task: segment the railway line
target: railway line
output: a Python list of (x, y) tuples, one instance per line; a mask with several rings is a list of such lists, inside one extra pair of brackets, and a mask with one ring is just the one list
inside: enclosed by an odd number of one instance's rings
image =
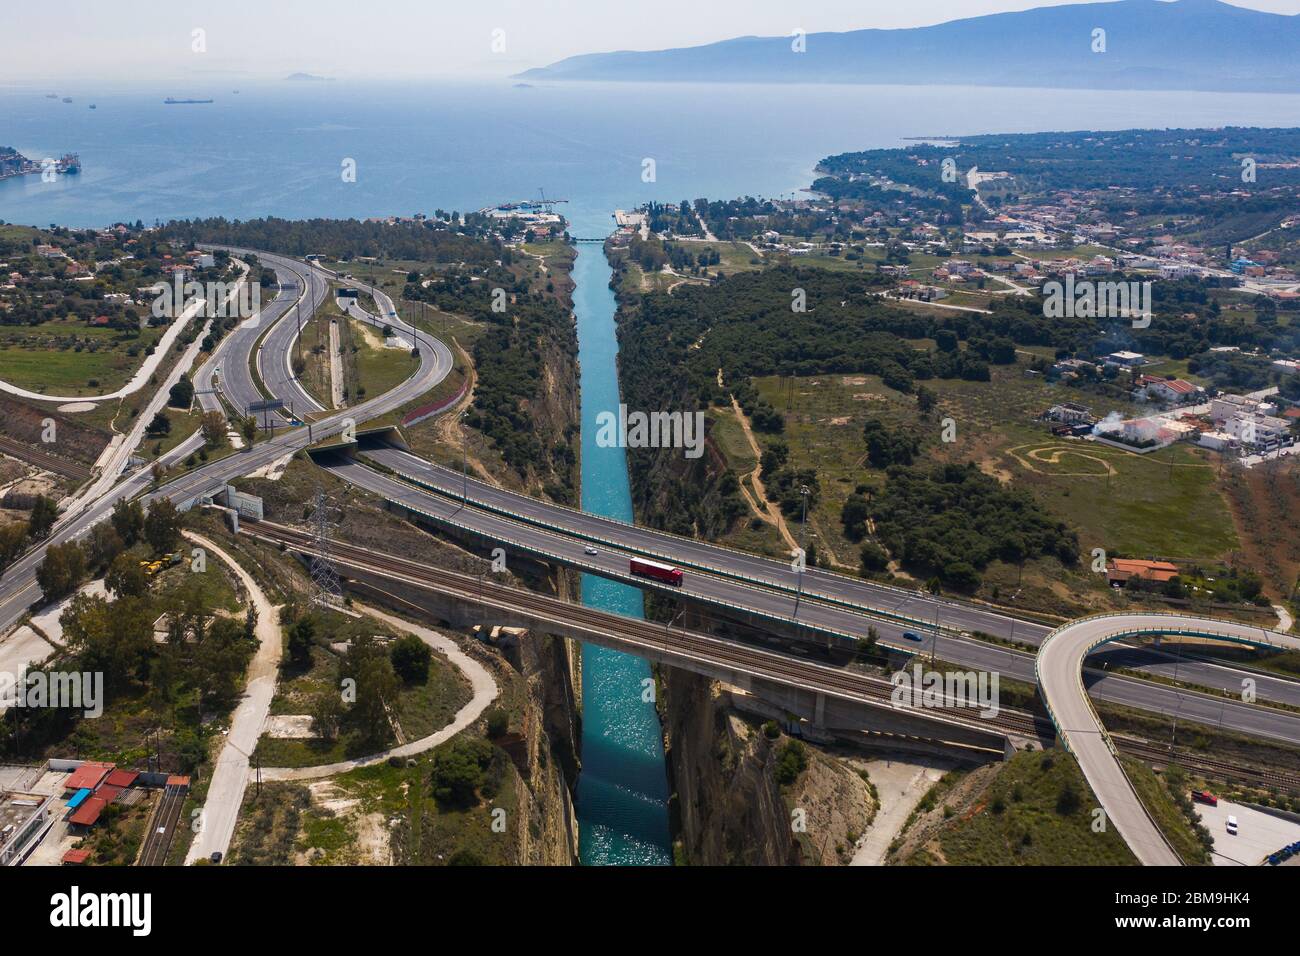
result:
[(0, 435), (0, 452), (74, 480), (85, 481), (91, 476), (91, 469), (87, 466), (69, 459), (47, 453), (32, 444), (18, 441), (6, 435)]
[[(702, 633), (685, 631), (581, 607), (558, 599), (389, 556), (339, 542), (332, 543), (332, 557), (342, 566), (390, 574), (436, 591), (470, 597), (486, 604), (544, 611), (547, 615), (581, 616), (589, 625), (616, 628), (626, 633), (629, 643), (722, 663), (773, 681), (816, 690), (877, 705), (891, 706), (892, 682), (886, 678), (837, 668)], [(1259, 768), (1181, 751), (1171, 754), (1167, 746), (1127, 736), (1115, 736), (1115, 745), (1124, 753), (1156, 763), (1176, 761), (1189, 770), (1212, 777), (1300, 794), (1300, 773), (1286, 770)], [(1046, 716), (1003, 707), (995, 717), (973, 718), (969, 711), (949, 705), (926, 713), (944, 719), (1028, 739), (1051, 740), (1056, 734)], [(311, 535), (280, 525), (262, 522), (244, 526), (249, 534), (304, 555), (314, 552)]]
[(163, 794), (150, 819), (149, 826), (137, 863), (140, 866), (162, 866), (166, 864), (167, 857), (187, 794), (188, 788), (170, 782), (165, 786)]
[[(532, 615), (540, 620), (584, 627), (594, 633), (612, 634), (631, 653), (653, 652), (671, 657), (689, 669), (692, 662), (707, 665), (721, 664), (760, 679), (868, 704), (889, 706), (894, 685), (886, 678), (848, 671), (711, 635), (679, 629), (596, 610), (538, 593), (489, 581), (485, 576), (465, 575), (333, 541), (330, 558), (341, 567), (376, 573), (491, 607)], [(993, 718), (974, 717), (971, 711), (945, 702), (943, 706), (924, 710), (927, 716), (970, 727), (1032, 737), (1052, 734), (1050, 723), (1029, 713), (1003, 711)], [(285, 526), (265, 521), (243, 525), (243, 533), (305, 555), (315, 552), (312, 536)]]

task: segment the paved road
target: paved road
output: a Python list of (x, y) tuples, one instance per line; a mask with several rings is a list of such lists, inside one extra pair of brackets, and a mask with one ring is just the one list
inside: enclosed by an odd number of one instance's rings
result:
[(464, 652), (454, 641), (435, 631), (364, 605), (356, 604), (355, 609), (390, 624), (394, 628), (416, 636), (458, 668), (470, 683), (472, 694), (470, 701), (460, 708), (450, 723), (429, 735), (379, 753), (325, 765), (291, 768), (262, 768), (261, 776), (264, 781), (317, 779), (384, 762), (391, 756), (406, 757), (423, 753), (443, 743), (473, 723), (499, 695), (498, 685), (488, 669)]
[[(286, 424), (295, 414), (302, 415), (322, 410), (293, 374), (291, 363), (300, 323), (313, 315), (328, 295), (328, 283), (319, 271), (293, 259), (264, 252), (224, 247), (234, 255), (252, 255), (276, 273), (279, 289), (277, 297), (258, 314), (228, 334), (196, 376), (196, 384), (205, 410), (220, 409), (220, 404), (212, 390), (214, 386), (239, 414), (247, 414), (249, 406), (270, 396), (285, 402), (286, 414), (271, 416), (272, 424)], [(258, 373), (255, 379), (250, 362), (256, 343), (264, 336), (256, 357)]]
[[(469, 508), (458, 499), (463, 476), (451, 474), (457, 483), (455, 496), (430, 493), (339, 455), (320, 462), (353, 485), (450, 524), (457, 525), (491, 539), (597, 575), (712, 604), (738, 606), (781, 622), (797, 622), (851, 638), (862, 636), (874, 625), (882, 642), (925, 656), (933, 649), (938, 658), (973, 669), (997, 673), (1029, 683), (1036, 681), (1033, 654), (979, 640), (946, 629), (936, 637), (933, 631), (865, 615), (863, 607), (877, 599), (872, 590), (849, 606), (847, 589), (844, 601), (826, 601), (805, 593), (795, 614), (795, 594), (692, 568), (677, 589), (628, 574), (630, 550), (603, 536), (624, 531), (655, 535), (656, 548), (670, 548), (678, 542), (700, 546), (722, 556), (719, 566), (739, 553), (602, 519), (601, 536), (596, 555), (586, 554), (590, 539), (528, 523), (474, 505), (473, 481)], [(1100, 699), (1251, 734), (1285, 740), (1300, 740), (1300, 714), (1242, 703), (1237, 697), (1222, 698), (1098, 671), (1088, 671), (1089, 690)], [(910, 611), (917, 600), (933, 605), (932, 599), (907, 596), (904, 604), (892, 589), (844, 578), (848, 585), (860, 584), (893, 599), (893, 607)], [(403, 452), (392, 454), (367, 452), (388, 464), (401, 463), (404, 469), (421, 460)], [(785, 566), (767, 559), (753, 558), (782, 570), (768, 571), (756, 566), (750, 582), (784, 574)], [(944, 605), (942, 624), (961, 613), (989, 615), (984, 609)], [(1252, 674), (1262, 686), (1293, 693), (1293, 683)], [(1186, 679), (1196, 665), (1223, 674), (1227, 667), (1181, 661), (1178, 674)], [(1014, 633), (1033, 626), (1045, 638), (1048, 629), (1019, 622)], [(921, 643), (903, 638), (905, 629), (922, 636)], [(1237, 696), (1241, 685), (1218, 677)], [(1117, 654), (1153, 656), (1148, 652), (1120, 649)], [(565, 515), (581, 514), (558, 508)]]
[[(780, 590), (786, 594), (785, 616), (791, 615), (800, 578), (787, 563), (584, 513), (495, 487), (396, 449), (376, 449), (365, 455), (396, 474), (448, 497), (466, 500), (484, 509), (606, 547), (663, 558), (683, 568), (716, 571), (759, 586)], [(809, 569), (803, 574), (802, 593), (856, 609), (870, 608), (913, 621), (909, 629), (922, 636), (927, 649), (934, 624), (955, 632), (981, 632), (1035, 647), (1050, 633), (1050, 627), (1014, 617), (986, 607), (853, 578), (819, 569)], [(1245, 677), (1256, 681), (1258, 698), (1300, 707), (1300, 683), (1210, 662), (1190, 661), (1177, 654), (1114, 647), (1105, 654), (1105, 666), (1139, 667), (1150, 672), (1239, 697)], [(1027, 676), (1033, 658), (1020, 652), (1021, 666), (1006, 672), (1011, 676)], [(962, 658), (945, 657), (960, 663), (973, 662), (969, 652)], [(1018, 655), (1011, 652), (1001, 656), (1003, 662)], [(981, 659), (985, 665), (992, 663), (987, 653)], [(1104, 683), (1108, 679), (1099, 673), (1095, 679)], [(938, 654), (944, 656), (942, 639)]]
[(250, 574), (226, 552), (209, 539), (187, 531), (187, 539), (210, 552), (230, 567), (246, 591), (248, 602), (257, 612), (256, 634), (258, 647), (249, 666), (245, 691), (232, 716), (230, 726), (217, 757), (203, 807), (203, 826), (190, 845), (185, 861), (187, 865), (218, 852), (224, 855), (228, 852), (249, 776), (250, 757), (260, 738), (274, 694), (282, 650), (281, 632), (276, 609)]
[(1242, 643), (1275, 646), (1300, 646), (1300, 640), (1282, 635), (1261, 634), (1260, 629), (1230, 622), (1180, 615), (1117, 614), (1085, 618), (1057, 629), (1043, 642), (1037, 660), (1038, 686), (1063, 743), (1076, 757), (1087, 780), (1110, 821), (1143, 865), (1177, 865), (1181, 863), (1145, 810), (1122, 769), (1110, 738), (1093, 708), (1081, 677), (1085, 658), (1101, 644), (1127, 636), (1176, 632), (1229, 639)]
[[(146, 503), (163, 494), (182, 506), (201, 497), (216, 493), (229, 481), (256, 470), (320, 440), (336, 435), (350, 422), (361, 422), (387, 414), (419, 397), (442, 381), (453, 368), (453, 356), (441, 342), (420, 338), (430, 344), (420, 351), (420, 366), (410, 378), (387, 393), (348, 410), (320, 418), (309, 427), (290, 428), (241, 452), (202, 466), (170, 482), (144, 498)], [(149, 469), (141, 469), (112, 488), (107, 494), (56, 530), (49, 540), (11, 566), (0, 579), (0, 633), (11, 625), (42, 596), (35, 580), (35, 569), (43, 559), (46, 545), (79, 539), (108, 515), (117, 499), (134, 497), (146, 489), (150, 482)], [(201, 442), (201, 436), (195, 436), (167, 456), (168, 462), (182, 459)], [(404, 335), (417, 334), (397, 318), (388, 321)]]
[[(301, 273), (306, 267), (293, 268), (285, 263), (290, 261), (255, 253), (261, 263), (275, 271), (279, 287), (276, 297), (255, 315), (243, 321), (225, 336), (194, 377), (199, 400), (205, 411), (223, 410), (218, 394), (226, 399), (232, 409), (241, 415), (247, 414), (249, 405), (267, 398), (254, 377), (249, 360), (257, 341), (267, 330), (285, 320), (296, 325), (295, 312), (300, 309), (307, 315), (318, 304), (305, 301), (306, 285)], [(230, 250), (234, 255), (249, 254), (246, 250)]]

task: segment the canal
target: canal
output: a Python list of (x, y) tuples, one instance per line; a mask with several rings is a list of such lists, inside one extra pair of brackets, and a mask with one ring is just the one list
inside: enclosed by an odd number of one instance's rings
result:
[[(659, 718), (654, 704), (651, 666), (640, 658), (589, 645), (582, 645), (582, 767), (577, 790), (581, 861), (585, 865), (666, 865), (672, 862), (667, 806), (669, 794)], [(602, 411), (617, 410), (619, 399), (614, 295), (609, 286), (612, 271), (600, 245), (584, 243), (576, 246), (574, 305), (580, 354), (582, 444), (581, 461), (582, 508), (589, 512), (628, 521), (633, 519), (625, 450), (597, 447), (595, 418)], [(640, 590), (584, 574), (581, 588), (584, 605), (633, 616), (643, 616), (643, 602)], [(591, 236), (608, 232), (608, 218), (575, 223), (571, 227), (576, 235)]]

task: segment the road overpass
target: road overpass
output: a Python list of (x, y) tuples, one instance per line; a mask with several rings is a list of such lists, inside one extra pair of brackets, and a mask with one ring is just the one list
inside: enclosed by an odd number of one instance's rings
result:
[(1207, 638), (1275, 649), (1280, 645), (1292, 647), (1297, 641), (1280, 634), (1261, 633), (1259, 629), (1231, 622), (1182, 615), (1118, 614), (1087, 617), (1055, 629), (1043, 643), (1035, 663), (1039, 690), (1063, 746), (1073, 753), (1108, 819), (1144, 865), (1179, 865), (1181, 861), (1144, 807), (1122, 767), (1115, 746), (1092, 705), (1082, 679), (1084, 659), (1104, 643), (1131, 637), (1162, 635)]
[[(680, 589), (629, 573), (629, 558), (647, 551), (624, 545), (617, 537), (625, 528), (634, 541), (651, 534), (656, 555), (675, 562), (674, 546), (679, 541), (689, 548), (714, 546), (602, 519), (599, 547), (594, 547), (592, 535), (567, 534), (559, 524), (523, 521), (498, 509), (478, 508), (471, 492), (468, 506), (459, 496), (434, 493), (341, 455), (321, 457), (322, 464), (351, 484), (378, 496), (417, 521), (460, 536), (466, 535), (548, 563), (562, 565), (709, 608), (711, 612), (770, 632), (819, 640), (857, 640), (874, 627), (882, 643), (894, 647), (1031, 684), (1036, 680), (1033, 653), (971, 637), (948, 625), (947, 613), (939, 615), (941, 627), (865, 603), (823, 599), (822, 594), (805, 591), (798, 599), (782, 587), (764, 587), (760, 575), (741, 577), (703, 568), (703, 558), (685, 575)], [(1215, 664), (1183, 662), (1178, 676), (1195, 681), (1204, 670), (1207, 680), (1222, 683), (1225, 696), (1196, 692), (1091, 668), (1085, 673), (1089, 688), (1100, 699), (1251, 735), (1289, 741), (1300, 739), (1300, 713), (1241, 702), (1241, 673)], [(1295, 693), (1295, 683), (1250, 672), (1250, 677), (1277, 694)], [(781, 568), (767, 573), (778, 577), (786, 566), (753, 555), (739, 556)], [(922, 638), (919, 643), (903, 637), (908, 630)], [(1120, 654), (1149, 653), (1125, 648)], [(559, 515), (582, 514), (559, 508)], [(404, 462), (420, 460), (403, 453)], [(740, 554), (717, 548), (722, 555)]]
[[(523, 627), (633, 654), (659, 664), (680, 668), (741, 688), (793, 714), (806, 714), (815, 727), (849, 734), (869, 730), (936, 740), (1001, 758), (1009, 737), (1034, 741), (1052, 732), (1045, 722), (1023, 712), (1005, 711), (989, 717), (947, 696), (937, 707), (896, 706), (890, 698), (895, 686), (887, 679), (766, 649), (730, 638), (602, 611), (530, 590), (500, 583), (490, 574), (462, 574), (337, 541), (331, 543), (330, 559), (350, 580), (383, 584), (405, 584), (424, 593), (420, 607), (456, 621), (454, 607), (430, 595), (475, 608), (482, 616), (475, 623)], [(309, 558), (316, 553), (312, 535), (270, 521), (241, 523), (241, 533)]]
[[(320, 418), (310, 427), (288, 428), (235, 454), (200, 466), (146, 494), (151, 482), (149, 468), (143, 468), (122, 479), (71, 519), (64, 521), (48, 539), (22, 556), (0, 576), (0, 633), (6, 630), (43, 597), (34, 575), (49, 545), (82, 539), (96, 523), (107, 518), (116, 500), (142, 495), (146, 504), (160, 496), (169, 498), (184, 508), (200, 498), (216, 494), (231, 480), (257, 470), (318, 441), (338, 435), (346, 427), (379, 418), (417, 399), (442, 381), (453, 369), (453, 354), (439, 341), (433, 340), (419, 353), (420, 365), (410, 377), (390, 391), (358, 405)], [(202, 438), (196, 435), (163, 458), (168, 463), (183, 460)], [(387, 322), (400, 332), (414, 336), (416, 332), (399, 319), (391, 318)], [(241, 359), (231, 350), (223, 361), (232, 363)]]

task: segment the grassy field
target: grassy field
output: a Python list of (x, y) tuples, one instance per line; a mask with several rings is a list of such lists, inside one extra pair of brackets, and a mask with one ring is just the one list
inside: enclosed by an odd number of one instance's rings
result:
[(905, 862), (914, 864), (971, 866), (1020, 865), (1131, 865), (1137, 862), (1113, 826), (1098, 834), (1092, 828), (1095, 801), (1073, 757), (1054, 749), (1045, 751), (1019, 753), (1006, 762), (975, 771), (930, 804), (938, 809), (926, 809), (916, 825), (929, 831), (924, 846), (916, 849)]
[[(1231, 516), (1216, 487), (1217, 465), (1208, 452), (1181, 444), (1144, 456), (1092, 442), (1052, 438), (1035, 417), (1050, 405), (1069, 399), (1092, 405), (1099, 415), (1114, 410), (1127, 415), (1132, 406), (1047, 384), (1017, 367), (995, 367), (991, 383), (939, 380), (923, 383), (938, 397), (937, 415), (922, 421), (913, 398), (888, 388), (875, 376), (831, 375), (791, 380), (768, 377), (755, 380), (761, 395), (786, 414), (786, 440), (795, 466), (814, 465), (821, 476), (822, 499), (813, 516), (819, 534), (838, 553), (847, 554), (849, 543), (839, 534), (838, 517), (844, 500), (858, 483), (877, 484), (884, 478), (864, 462), (863, 423), (868, 416), (917, 429), (923, 440), (925, 457), (938, 461), (976, 461), (984, 471), (1031, 491), (1043, 505), (1079, 530), (1083, 546), (1174, 559), (1214, 559), (1238, 547)], [(941, 419), (949, 417), (956, 423), (956, 442), (941, 443)]]
[(411, 376), (419, 368), (419, 359), (411, 355), (410, 349), (385, 347), (381, 331), (356, 320), (349, 319), (357, 379), (354, 389), (358, 401), (369, 396), (378, 396), (392, 389)]
[(67, 395), (91, 395), (114, 390), (127, 383), (146, 359), (146, 350), (161, 338), (164, 328), (150, 328), (135, 336), (105, 327), (92, 327), (77, 317), (52, 319), (35, 326), (0, 326), (0, 367), (5, 381), (34, 391)]
[[(468, 682), (443, 656), (434, 654), (427, 683), (420, 685), (402, 685), (394, 709), (394, 715), (407, 741), (425, 736), (448, 724), (454, 715), (471, 698)], [(319, 693), (336, 691), (342, 655), (325, 645), (323, 641), (312, 648), (310, 666), (297, 670), (286, 671), (279, 684), (271, 706), (272, 715), (310, 714), (311, 701)], [(329, 742), (319, 738), (279, 738), (263, 735), (255, 751), (265, 766), (312, 766), (364, 755), (370, 750), (356, 747), (346, 735)], [(394, 636), (394, 632), (385, 625), (370, 618), (356, 619), (336, 612), (316, 610), (317, 635), (327, 634), (330, 642), (341, 642), (363, 635)]]

